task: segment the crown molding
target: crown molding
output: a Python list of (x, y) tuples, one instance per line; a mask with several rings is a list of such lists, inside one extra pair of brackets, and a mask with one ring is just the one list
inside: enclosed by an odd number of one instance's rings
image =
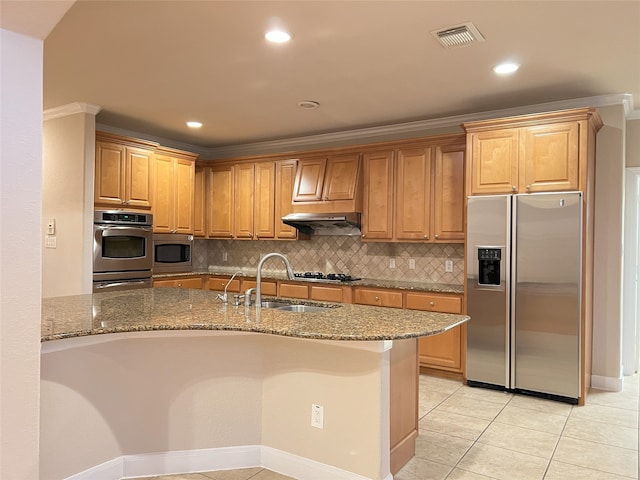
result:
[(483, 120), (585, 107), (595, 108), (623, 104), (627, 119), (631, 120), (640, 119), (640, 110), (633, 110), (633, 96), (629, 94), (610, 94), (605, 95), (550, 102), (518, 107), (480, 112), (388, 125), (277, 140), (219, 147), (203, 147), (165, 139), (137, 132), (100, 124), (95, 127), (100, 130), (116, 134), (145, 139), (167, 146), (196, 153), (204, 160), (211, 160), (259, 155), (263, 154), (293, 152), (325, 147), (363, 143), (379, 140), (384, 137), (405, 138), (428, 135), (434, 130), (448, 128), (460, 128), (462, 123)]
[(466, 114), (412, 122), (359, 129), (280, 140), (221, 147), (214, 147), (200, 153), (201, 158), (214, 160), (224, 158), (249, 156), (270, 153), (294, 151), (325, 146), (334, 143), (344, 144), (373, 139), (377, 137), (422, 134), (435, 129), (451, 127), (459, 127), (462, 123), (489, 119), (576, 108), (589, 107), (595, 108), (619, 104), (625, 105), (625, 112), (633, 105), (633, 99), (631, 94), (612, 94), (606, 95), (551, 102), (519, 107)]
[(96, 115), (102, 110), (100, 106), (82, 102), (75, 102), (72, 103), (49, 109), (43, 111), (43, 121), (46, 121), (80, 113), (84, 113)]

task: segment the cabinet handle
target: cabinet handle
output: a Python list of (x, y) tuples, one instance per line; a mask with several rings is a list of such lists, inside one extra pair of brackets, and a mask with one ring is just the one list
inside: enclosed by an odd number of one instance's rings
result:
[(512, 191), (515, 192), (517, 191), (517, 189), (516, 185), (512, 185)]

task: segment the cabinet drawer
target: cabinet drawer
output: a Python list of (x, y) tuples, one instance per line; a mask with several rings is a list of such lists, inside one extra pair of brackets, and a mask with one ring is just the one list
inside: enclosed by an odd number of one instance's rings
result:
[(336, 302), (342, 303), (344, 301), (343, 297), (343, 287), (338, 287), (324, 286), (312, 285), (310, 288), (311, 292), (310, 297), (313, 300)]
[(174, 287), (181, 288), (202, 289), (203, 281), (202, 277), (195, 277), (193, 278), (167, 279), (159, 280), (153, 280), (153, 287)]
[(462, 300), (460, 296), (435, 295), (431, 294), (411, 293), (406, 293), (406, 301), (405, 308), (410, 309), (429, 311), (445, 313), (460, 314), (462, 310)]
[[(209, 278), (208, 285), (208, 289), (214, 291), (224, 291), (226, 285), (229, 280), (228, 278)], [(227, 288), (227, 292), (240, 293), (240, 279), (235, 279), (230, 282)]]
[[(274, 281), (261, 281), (261, 295), (268, 295), (277, 296), (277, 283)], [(256, 288), (256, 280), (242, 280), (242, 290), (243, 292), (250, 288)]]
[(397, 308), (402, 308), (402, 293), (393, 291), (372, 289), (356, 288), (354, 295), (354, 303), (359, 304)]
[(280, 283), (279, 297), (286, 297), (292, 298), (309, 299), (309, 289), (307, 285), (301, 284), (294, 284)]

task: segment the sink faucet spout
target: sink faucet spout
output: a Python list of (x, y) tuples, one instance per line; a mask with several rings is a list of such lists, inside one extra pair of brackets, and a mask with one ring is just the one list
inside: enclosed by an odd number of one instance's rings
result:
[(279, 253), (273, 252), (274, 253), (269, 253), (263, 256), (259, 263), (257, 268), (256, 283), (256, 307), (260, 309), (261, 303), (261, 290), (262, 272), (262, 268), (266, 260), (273, 257), (277, 257), (281, 259), (284, 263), (286, 267), (287, 273), (288, 278), (291, 280), (295, 279), (294, 272), (288, 259), (285, 255)]

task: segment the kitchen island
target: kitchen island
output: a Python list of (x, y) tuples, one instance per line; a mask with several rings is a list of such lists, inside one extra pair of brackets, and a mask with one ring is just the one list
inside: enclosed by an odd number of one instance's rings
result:
[[(116, 478), (263, 465), (298, 478), (367, 479), (380, 480), (390, 478), (389, 413), (393, 351), (415, 351), (415, 338), (440, 333), (469, 319), (465, 316), (329, 303), (327, 311), (299, 313), (222, 304), (212, 292), (165, 288), (44, 299), (42, 321), (41, 478)], [(324, 406), (322, 428), (311, 426), (311, 404)]]

